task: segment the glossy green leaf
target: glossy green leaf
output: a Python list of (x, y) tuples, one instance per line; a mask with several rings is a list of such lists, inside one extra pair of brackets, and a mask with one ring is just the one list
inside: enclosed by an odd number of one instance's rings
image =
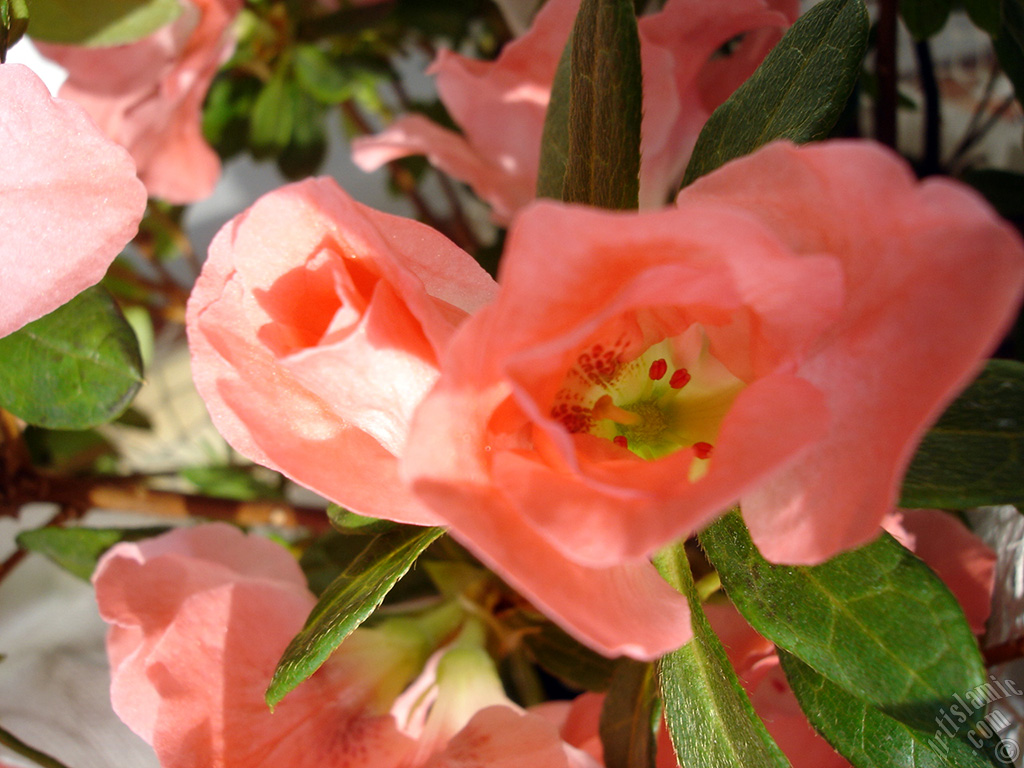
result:
[(110, 296), (103, 288), (92, 287), (47, 315), (0, 339), (0, 405), (31, 424), (56, 429), (83, 429), (112, 420), (128, 406), (142, 383), (142, 364), (135, 335)]
[(907, 507), (936, 507), (960, 509), (975, 506), (1024, 502), (1024, 364), (1006, 360), (991, 360), (977, 380), (952, 403), (936, 424), (926, 435), (916, 453), (903, 483), (901, 505)]
[(658, 705), (656, 672), (652, 664), (623, 659), (617, 665), (602, 707), (599, 724), (599, 732), (603, 750), (603, 761), (605, 768), (654, 768), (656, 753), (656, 733), (660, 725), (660, 709)]
[(784, 139), (801, 143), (824, 138), (840, 116), (859, 75), (868, 37), (868, 16), (862, 0), (825, 0), (801, 16), (748, 80), (712, 114), (699, 136), (684, 178), (684, 186), (732, 159), (748, 154), (770, 141)]
[(917, 727), (928, 728), (956, 696), (984, 682), (984, 667), (974, 637), (956, 600), (938, 578), (920, 560), (884, 532), (878, 540), (813, 567), (792, 567), (770, 564), (758, 553), (739, 515), (733, 511), (703, 530), (699, 538), (734, 604), (757, 631), (851, 693), (890, 716)]
[(572, 35), (561, 55), (554, 79), (542, 134), (540, 160), (538, 177), (537, 196), (558, 200), (562, 200), (567, 158), (569, 151), (569, 96), (572, 49)]
[(165, 533), (169, 528), (162, 527), (128, 528), (47, 527), (20, 532), (16, 538), (17, 544), (24, 549), (43, 555), (78, 578), (89, 581), (99, 559), (109, 548), (123, 541), (138, 541)]
[(444, 533), (444, 529), (403, 526), (368, 539), (364, 548), (324, 592), (308, 618), (305, 625), (288, 646), (279, 662), (266, 694), (267, 705), (274, 707), (288, 693), (314, 673), (351, 632), (371, 614), (401, 577), (408, 571), (425, 548)]
[(923, 40), (929, 38), (941, 30), (947, 20), (952, 9), (952, 0), (900, 0), (899, 9), (904, 23), (911, 34), (916, 40)]
[(679, 545), (660, 552), (655, 562), (663, 576), (688, 599), (694, 638), (681, 648), (663, 657), (658, 664), (658, 675), (668, 729), (680, 765), (690, 768), (784, 768), (790, 765), (757, 716), (730, 663), (722, 645), (703, 612), (684, 547)]
[(567, 159), (562, 200), (615, 209), (636, 209), (638, 205), (642, 100), (640, 46), (632, 0), (582, 0), (572, 37)]
[(182, 6), (177, 0), (73, 0), (28, 0), (30, 16), (30, 34), (32, 38), (45, 42), (93, 46), (114, 46), (134, 42), (173, 22), (181, 14)]
[(836, 685), (790, 654), (780, 651), (779, 656), (791, 687), (812, 724), (856, 768), (989, 768), (1013, 763), (990, 759), (985, 755), (990, 746), (984, 737), (989, 731), (973, 730), (963, 721), (957, 721), (964, 708), (957, 703), (926, 730), (917, 729), (890, 717)]

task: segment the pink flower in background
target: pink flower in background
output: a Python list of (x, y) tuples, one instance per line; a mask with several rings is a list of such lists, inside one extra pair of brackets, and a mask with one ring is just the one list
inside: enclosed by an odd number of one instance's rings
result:
[(135, 175), (134, 163), (124, 150), (103, 136), (81, 106), (51, 97), (46, 87), (30, 69), (14, 63), (0, 65), (0, 198), (0, 337), (54, 310), (102, 278), (111, 262), (134, 236), (146, 206), (145, 190)]
[(460, 321), (494, 296), (495, 284), (470, 256), (424, 224), (374, 211), (355, 202), (330, 179), (313, 179), (269, 193), (222, 229), (211, 245), (209, 256), (189, 301), (187, 319), (195, 383), (222, 435), (242, 454), (355, 511), (404, 522), (431, 524), (437, 520), (398, 479), (396, 457), (401, 454), (413, 410), (438, 376), (437, 359)]
[(597, 768), (587, 756), (562, 742), (554, 725), (515, 706), (503, 693), (494, 664), (482, 649), (459, 646), (437, 653), (424, 671), (434, 638), (415, 630), (415, 620), (387, 622), (354, 632), (319, 671), (284, 698), (271, 714), (262, 697), (281, 654), (316, 602), (294, 558), (281, 546), (220, 523), (175, 531), (140, 543), (118, 545), (105, 555), (93, 576), (100, 613), (109, 624), (108, 649), (112, 670), (112, 700), (116, 713), (155, 749), (163, 768), (228, 768), (356, 766), (379, 768), (455, 768), (468, 765), (506, 765), (510, 768)]
[[(527, 34), (507, 46), (495, 62), (481, 62), (443, 51), (432, 66), (441, 100), (463, 132), (462, 136), (417, 115), (403, 117), (378, 136), (358, 139), (353, 144), (353, 158), (365, 170), (372, 170), (391, 160), (413, 154), (424, 154), (436, 167), (467, 183), (492, 206), (495, 219), (503, 223), (535, 197), (543, 124), (557, 63), (570, 34), (580, 0), (552, 0), (544, 5)], [(645, 95), (640, 193), (641, 207), (663, 206), (675, 193), (699, 131), (710, 114), (753, 71), (799, 11), (794, 0), (741, 0), (715, 4), (694, 0), (668, 0), (662, 12), (639, 19)], [(716, 55), (720, 48), (741, 34), (743, 38), (729, 55)]]
[(108, 48), (91, 48), (37, 43), (41, 52), (67, 69), (69, 76), (59, 95), (80, 103), (109, 137), (129, 150), (150, 195), (174, 204), (186, 204), (209, 196), (220, 175), (220, 162), (201, 134), (201, 108), (214, 75), (234, 46), (229, 27), (242, 6), (242, 0), (187, 0), (177, 21), (136, 43)]
[(415, 491), (474, 553), (576, 637), (603, 652), (654, 658), (689, 639), (686, 616), (647, 580), (649, 553), (697, 530), (737, 501), (764, 556), (777, 561), (813, 563), (873, 538), (896, 499), (903, 472), (923, 431), (975, 372), (1014, 314), (1024, 282), (1024, 245), (973, 192), (946, 180), (916, 181), (903, 161), (874, 144), (837, 142), (799, 148), (780, 142), (729, 164), (685, 190), (676, 208), (644, 213), (615, 213), (541, 201), (522, 212), (510, 231), (501, 268), (499, 298), (460, 327), (443, 361), (441, 378), (416, 412), (403, 465)]

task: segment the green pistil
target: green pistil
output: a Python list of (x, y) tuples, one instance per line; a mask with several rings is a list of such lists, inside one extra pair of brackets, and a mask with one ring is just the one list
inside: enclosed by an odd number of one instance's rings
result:
[(645, 399), (620, 407), (624, 410), (636, 415), (640, 418), (633, 424), (616, 424), (616, 432), (626, 438), (628, 448), (634, 453), (646, 459), (656, 459), (678, 450), (683, 446), (675, 436), (675, 423), (679, 416), (677, 408), (673, 408), (674, 403), (665, 404), (656, 399)]

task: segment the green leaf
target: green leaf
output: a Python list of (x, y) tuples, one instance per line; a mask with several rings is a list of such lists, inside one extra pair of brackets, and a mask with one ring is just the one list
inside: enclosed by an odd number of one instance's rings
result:
[(790, 765), (757, 716), (704, 612), (693, 580), (684, 546), (678, 545), (659, 553), (655, 560), (659, 570), (672, 585), (686, 596), (690, 605), (693, 639), (681, 648), (663, 657), (658, 664), (660, 687), (665, 709), (665, 718), (679, 764), (692, 768), (784, 768)]
[(253, 155), (258, 158), (274, 157), (288, 145), (292, 135), (295, 111), (293, 103), (298, 91), (296, 84), (285, 76), (286, 67), (280, 67), (265, 85), (255, 100), (250, 118), (249, 142)]
[(293, 60), (297, 82), (308, 93), (324, 104), (329, 105), (338, 104), (345, 101), (352, 96), (354, 75), (350, 67), (341, 65), (316, 45), (302, 45), (295, 48)]
[(324, 106), (295, 84), (290, 105), (293, 111), (291, 132), (288, 143), (277, 157), (278, 168), (287, 179), (296, 180), (312, 175), (318, 170), (326, 155), (327, 141), (324, 123), (326, 115)]
[(444, 529), (403, 526), (368, 540), (364, 549), (325, 591), (311, 613), (303, 628), (287, 647), (279, 662), (266, 693), (267, 704), (272, 708), (288, 693), (314, 673), (349, 634), (371, 614), (401, 577), (408, 571), (425, 548), (444, 533)]
[(945, 24), (952, 9), (952, 0), (900, 0), (899, 7), (900, 13), (907, 28), (916, 40), (925, 40), (940, 31)]
[(1000, 66), (1012, 84), (1018, 103), (1024, 103), (1024, 29), (1018, 35), (1014, 35), (1009, 25), (1005, 25), (1001, 30), (998, 36), (993, 39), (993, 45)]
[(140, 541), (166, 532), (170, 528), (162, 527), (128, 528), (45, 527), (21, 532), (16, 538), (18, 545), (24, 549), (43, 555), (78, 578), (89, 581), (99, 559), (109, 548), (123, 541)]
[(224, 160), (229, 158), (246, 148), (250, 127), (250, 118), (256, 101), (264, 86), (257, 77), (224, 72), (215, 78), (207, 94), (202, 113), (202, 134)]
[(63, 306), (0, 340), (0, 405), (31, 424), (58, 429), (83, 429), (112, 420), (127, 407), (142, 383), (142, 364), (135, 335), (111, 297), (104, 289), (93, 286)]
[(962, 5), (973, 23), (980, 29), (994, 37), (999, 33), (1002, 13), (1001, 8), (1001, 0), (963, 0)]
[(976, 381), (953, 402), (921, 443), (904, 480), (900, 505), (907, 507), (937, 507), (961, 509), (974, 506), (1024, 502), (1024, 364), (1006, 360), (991, 360)]
[(987, 168), (967, 170), (960, 179), (980, 192), (1002, 217), (1011, 219), (1016, 218), (1024, 219), (1024, 174), (1007, 170)]
[(603, 761), (605, 768), (654, 768), (656, 753), (656, 733), (660, 723), (660, 709), (658, 705), (656, 673), (652, 664), (623, 659), (617, 665), (600, 714), (599, 731), (603, 749)]
[(0, 743), (12, 751), (32, 761), (43, 768), (69, 768), (65, 764), (24, 742), (8, 730), (0, 727)]
[(28, 23), (28, 11), (26, 0), (0, 0), (0, 63), (4, 59), (7, 50), (21, 38), (27, 29)]
[(1008, 33), (1016, 43), (1019, 49), (1024, 49), (1024, 0), (1002, 0), (1002, 17), (1004, 29), (1000, 31), (999, 39)]
[(813, 567), (793, 567), (770, 564), (758, 552), (737, 513), (732, 512), (703, 530), (699, 538), (734, 604), (757, 631), (851, 693), (873, 705), (890, 716), (916, 727), (928, 728), (956, 696), (984, 682), (984, 667), (974, 638), (958, 604), (940, 580), (922, 562), (885, 532), (877, 541)]
[(519, 616), (509, 620), (510, 626), (528, 628), (523, 634), (523, 642), (535, 663), (570, 687), (592, 691), (606, 691), (610, 685), (614, 667), (614, 662), (584, 646), (551, 622), (543, 619), (531, 620), (520, 612)]
[(399, 527), (397, 523), (390, 521), (356, 514), (335, 504), (331, 503), (326, 510), (329, 520), (334, 527), (343, 533), (381, 533), (391, 531)]
[(569, 122), (570, 82), (572, 51), (572, 37), (571, 35), (560, 58), (553, 83), (542, 134), (540, 160), (538, 176), (537, 196), (558, 200), (562, 200), (567, 160), (569, 152)]
[(728, 161), (752, 152), (770, 141), (781, 139), (802, 143), (824, 138), (838, 119), (859, 75), (868, 39), (868, 16), (862, 0), (825, 0), (801, 16), (748, 80), (712, 114), (699, 136), (683, 181), (683, 187)]
[(562, 194), (562, 200), (615, 209), (634, 210), (638, 207), (642, 98), (640, 47), (632, 0), (583, 0), (575, 24), (572, 41), (567, 163)]
[(45, 42), (91, 46), (115, 46), (134, 42), (173, 22), (181, 14), (182, 6), (177, 0), (73, 0), (28, 0), (30, 15), (30, 33), (32, 38)]
[[(889, 768), (896, 766), (911, 768), (989, 768), (993, 765), (1012, 765), (986, 758), (985, 751), (990, 748), (981, 732), (971, 730), (965, 720), (959, 724), (956, 719), (965, 709), (956, 703), (944, 717), (932, 723), (928, 730), (917, 729), (890, 717), (836, 685), (790, 654), (780, 650), (779, 657), (791, 687), (812, 724), (833, 746), (857, 768)], [(979, 711), (984, 712), (985, 702)]]
[(251, 466), (212, 466), (184, 468), (180, 473), (183, 478), (196, 487), (198, 492), (208, 496), (245, 501), (260, 499), (280, 499), (282, 494), (278, 488), (254, 476)]

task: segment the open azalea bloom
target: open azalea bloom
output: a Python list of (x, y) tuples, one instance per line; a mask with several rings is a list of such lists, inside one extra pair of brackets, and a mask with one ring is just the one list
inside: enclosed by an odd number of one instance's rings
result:
[(895, 502), (903, 472), (923, 431), (974, 373), (1011, 318), (1024, 282), (1024, 247), (972, 192), (947, 181), (916, 182), (904, 164), (876, 145), (839, 142), (799, 148), (779, 142), (722, 168), (685, 190), (674, 210), (624, 214), (538, 202), (519, 217), (506, 244), (499, 299), (463, 324), (448, 350), (440, 380), (416, 412), (404, 465), (415, 490), (474, 552), (572, 633), (599, 650), (653, 658), (687, 640), (685, 620), (667, 632), (665, 614), (637, 609), (625, 622), (612, 595), (637, 588), (610, 575), (613, 568), (647, 568), (647, 557), (659, 548), (691, 534), (738, 501), (760, 551), (771, 560), (810, 564), (872, 539)]
[[(557, 63), (568, 40), (580, 0), (552, 0), (543, 6), (527, 34), (509, 44), (494, 63), (479, 62), (451, 52), (442, 52), (432, 67), (441, 99), (465, 134), (461, 136), (420, 116), (405, 116), (379, 135), (354, 141), (353, 158), (363, 169), (372, 170), (391, 160), (413, 154), (424, 154), (436, 167), (467, 183), (492, 206), (495, 219), (507, 223), (516, 212), (535, 197), (543, 126)], [(639, 20), (644, 87), (644, 108), (640, 197), (641, 207), (664, 206), (678, 186), (699, 132), (708, 117), (754, 70), (798, 12), (798, 4), (789, 0), (752, 0), (715, 4), (692, 0), (669, 0), (662, 11)], [(735, 48), (725, 55), (720, 49), (739, 38)]]
[(288, 186), (269, 194), (219, 232), (190, 300), (187, 317), (195, 383), (221, 433), (239, 452), (356, 511), (406, 522), (430, 524), (438, 521), (397, 478), (397, 464), (415, 407), (438, 376), (437, 359), (460, 321), (494, 296), (495, 283), (470, 256), (426, 225), (378, 212), (356, 203), (331, 180), (319, 179)]
[(30, 70), (19, 64), (0, 64), (0, 133), (4, 137), (0, 144), (0, 230), (0, 337), (54, 310), (102, 278), (111, 263), (134, 235), (145, 209), (146, 197), (129, 154), (101, 134), (82, 108), (69, 101), (52, 98), (43, 82)]
[(175, 531), (143, 543), (118, 545), (105, 556), (93, 578), (101, 613), (111, 625), (107, 646), (112, 668), (112, 700), (119, 717), (155, 748), (163, 768), (288, 766), (378, 766), (382, 768), (455, 768), (468, 765), (503, 765), (512, 768), (597, 768), (591, 758), (560, 740), (556, 725), (515, 705), (504, 694), (493, 662), (469, 631), (425, 662), (447, 631), (442, 623), (399, 618), (353, 633), (323, 668), (270, 712), (262, 698), (279, 657), (315, 602), (293, 557), (283, 547), (220, 523)]
[(42, 53), (68, 70), (68, 79), (59, 94), (82, 105), (109, 137), (128, 149), (137, 164), (139, 175), (151, 195), (178, 205), (208, 197), (220, 175), (220, 161), (202, 136), (200, 111), (212, 79), (234, 45), (228, 29), (242, 6), (241, 0), (187, 0), (177, 21), (136, 43), (108, 48), (37, 44)]

